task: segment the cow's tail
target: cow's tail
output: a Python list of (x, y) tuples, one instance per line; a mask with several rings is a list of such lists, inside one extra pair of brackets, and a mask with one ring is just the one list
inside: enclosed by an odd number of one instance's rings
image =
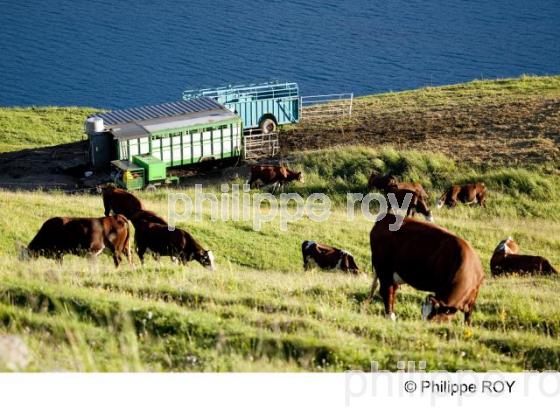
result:
[(372, 283), (371, 288), (368, 299), (370, 302), (374, 300), (373, 299), (374, 295), (379, 283), (379, 279), (374, 269), (373, 274)]
[(131, 226), (131, 222), (124, 215), (120, 214), (120, 219), (121, 217), (126, 227), (126, 235), (122, 250), (124, 251), (127, 257), (129, 264), (132, 264), (132, 257), (130, 239)]
[(125, 218), (127, 225), (127, 232), (125, 244), (127, 257), (129, 264), (133, 263), (132, 259), (131, 244), (130, 236), (131, 230), (131, 224), (129, 220), (125, 217)]

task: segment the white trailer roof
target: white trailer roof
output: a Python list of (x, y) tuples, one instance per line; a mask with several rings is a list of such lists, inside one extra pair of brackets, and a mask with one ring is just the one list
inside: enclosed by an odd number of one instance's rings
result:
[(105, 125), (115, 125), (161, 118), (165, 118), (192, 113), (216, 110), (226, 110), (224, 106), (220, 104), (213, 99), (205, 97), (192, 99), (188, 101), (179, 101), (147, 106), (111, 111), (94, 115), (94, 117), (102, 118)]
[(218, 122), (238, 119), (238, 116), (213, 100), (207, 98), (195, 99), (197, 100), (183, 101), (178, 103), (196, 102), (196, 104), (189, 104), (190, 109), (182, 104), (168, 103), (165, 110), (160, 107), (164, 106), (143, 107), (139, 109), (122, 110), (101, 114), (95, 116), (103, 119), (105, 128), (117, 139), (122, 140), (146, 137), (154, 133), (180, 128), (209, 125)]
[(168, 129), (172, 129), (190, 127), (199, 125), (201, 126), (223, 121), (236, 119), (238, 117), (227, 109), (226, 112), (217, 112), (215, 111), (207, 113), (196, 113), (199, 115), (187, 115), (163, 120), (147, 122), (143, 124), (143, 128), (152, 133), (156, 133)]

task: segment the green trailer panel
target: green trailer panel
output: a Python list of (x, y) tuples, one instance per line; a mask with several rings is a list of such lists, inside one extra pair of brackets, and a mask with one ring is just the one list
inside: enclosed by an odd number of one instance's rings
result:
[(167, 167), (173, 167), (192, 164), (209, 159), (222, 159), (241, 156), (243, 143), (243, 129), (240, 119), (236, 117), (230, 121), (179, 128), (169, 129), (152, 134), (147, 137), (122, 139), (117, 141), (117, 147), (118, 159), (126, 159), (133, 158), (137, 155), (143, 155), (148, 154), (164, 162)]
[(163, 161), (148, 154), (143, 155), (137, 155), (132, 157), (132, 162), (137, 165), (144, 169), (146, 177), (146, 181), (149, 183), (156, 181), (166, 180), (166, 170), (167, 166)]

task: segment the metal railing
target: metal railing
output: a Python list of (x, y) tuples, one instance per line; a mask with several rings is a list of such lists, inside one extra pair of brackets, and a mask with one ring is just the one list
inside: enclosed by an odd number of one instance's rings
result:
[(243, 142), (244, 150), (244, 159), (256, 159), (264, 157), (272, 157), (278, 154), (280, 149), (278, 135), (277, 133), (269, 133), (265, 134), (259, 131), (249, 130), (244, 136)]
[(223, 104), (234, 102), (252, 101), (257, 100), (293, 97), (297, 98), (299, 94), (298, 83), (278, 82), (268, 82), (266, 83), (243, 85), (231, 85), (223, 87), (199, 89), (197, 90), (185, 90), (183, 93), (183, 99), (186, 100), (199, 97), (208, 97), (214, 99)]
[(352, 115), (353, 97), (353, 93), (343, 93), (339, 94), (331, 94), (307, 96), (300, 97), (300, 119), (303, 121), (310, 120), (333, 119), (344, 117), (349, 117)]

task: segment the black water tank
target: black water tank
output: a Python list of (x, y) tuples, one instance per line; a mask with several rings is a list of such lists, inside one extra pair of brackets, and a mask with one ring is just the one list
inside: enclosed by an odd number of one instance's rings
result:
[(113, 136), (108, 132), (103, 132), (99, 133), (93, 133), (88, 135), (89, 139), (89, 159), (94, 169), (101, 169), (109, 167), (112, 156), (112, 148)]

